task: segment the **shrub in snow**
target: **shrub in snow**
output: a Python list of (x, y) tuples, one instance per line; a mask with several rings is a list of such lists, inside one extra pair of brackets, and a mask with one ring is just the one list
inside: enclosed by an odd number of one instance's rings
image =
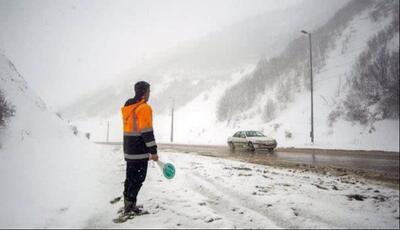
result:
[(71, 126), (71, 128), (73, 132), (74, 135), (77, 135), (78, 134), (78, 130), (76, 126)]
[(331, 111), (331, 112), (328, 116), (328, 123), (329, 127), (332, 127), (333, 125), (338, 119), (340, 117), (343, 115), (343, 108), (340, 106), (338, 106), (335, 110)]
[[(339, 116), (344, 115), (345, 119), (363, 124), (373, 123), (378, 120), (389, 119), (399, 119), (399, 51), (398, 40), (393, 44), (393, 40), (398, 36), (399, 18), (399, 12), (394, 10), (392, 14), (392, 23), (370, 39), (367, 44), (367, 48), (359, 57), (353, 68), (352, 77), (347, 83), (349, 89), (345, 98), (338, 106), (339, 109), (332, 111), (328, 118), (328, 122), (331, 124), (336, 121)], [(387, 4), (391, 4), (393, 9), (398, 7), (398, 2), (394, 1), (389, 1), (384, 4), (378, 4), (378, 6), (387, 8)], [(375, 15), (374, 18), (379, 16)]]
[[(291, 79), (289, 80), (283, 81), (283, 80), (278, 83), (278, 89), (277, 87), (276, 97), (280, 103), (280, 105), (287, 105), (285, 104), (294, 100), (294, 91), (292, 88), (292, 83)], [(286, 106), (282, 106), (284, 107)]]
[[(293, 96), (293, 91), (299, 91), (299, 86), (302, 81), (306, 89), (310, 88), (309, 65), (309, 56), (308, 39), (304, 35), (300, 35), (295, 39), (289, 43), (285, 50), (278, 56), (269, 59), (263, 58), (259, 61), (254, 72), (247, 76), (227, 90), (221, 98), (218, 104), (218, 110), (217, 115), (219, 121), (227, 120), (237, 114), (247, 111), (265, 91), (270, 89), (276, 84), (280, 84), (278, 92), (282, 95), (276, 97), (281, 100), (280, 106), (285, 109), (286, 103), (290, 101)], [(313, 58), (313, 70), (317, 72), (325, 65), (325, 57), (329, 50), (333, 49), (336, 41), (342, 31), (355, 15), (361, 12), (372, 5), (375, 1), (366, 0), (364, 1), (350, 1), (346, 6), (341, 9), (325, 24), (312, 32), (314, 46), (312, 50)], [(292, 71), (300, 73), (300, 77), (287, 79), (288, 74)], [(282, 78), (285, 78), (288, 82), (282, 82)], [(297, 82), (293, 82), (295, 78)]]
[[(376, 6), (372, 12), (371, 11), (370, 16), (374, 21), (378, 21), (380, 18), (384, 17), (386, 17), (391, 13), (389, 12), (394, 11), (398, 10), (398, 0), (385, 0), (387, 1), (382, 1), (378, 2)], [(397, 7), (393, 7), (394, 5), (392, 4), (397, 4)]]
[(63, 120), (63, 119), (60, 113), (58, 111), (56, 114), (59, 118)]
[(276, 106), (275, 102), (271, 99), (267, 99), (269, 100), (267, 101), (263, 115), (263, 117), (264, 121), (268, 122), (274, 119), (276, 114)]
[(292, 133), (288, 131), (285, 131), (285, 137), (288, 138), (292, 138)]
[(280, 126), (280, 125), (281, 124), (277, 123), (275, 124), (274, 125), (274, 131), (277, 132)]
[(0, 127), (4, 127), (7, 119), (15, 114), (15, 107), (7, 102), (4, 97), (2, 92), (0, 90)]
[(346, 110), (345, 115), (347, 120), (353, 121), (357, 121), (362, 124), (365, 125), (368, 123), (369, 119), (369, 111), (366, 105), (361, 103), (360, 102), (360, 98), (355, 95), (354, 96), (352, 92), (348, 95), (353, 95), (353, 97), (349, 96), (346, 101), (342, 102)]

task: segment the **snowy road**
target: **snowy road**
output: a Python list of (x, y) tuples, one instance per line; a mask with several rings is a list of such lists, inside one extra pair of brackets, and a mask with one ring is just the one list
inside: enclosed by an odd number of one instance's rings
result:
[(207, 156), (213, 156), (223, 158), (239, 160), (254, 163), (268, 165), (278, 165), (290, 167), (303, 166), (310, 167), (318, 167), (326, 170), (326, 167), (332, 167), (341, 170), (350, 171), (364, 177), (386, 181), (390, 181), (398, 185), (399, 175), (399, 152), (368, 151), (342, 150), (306, 149), (294, 149), (277, 148), (272, 154), (267, 152), (257, 152), (253, 153), (248, 151), (241, 150), (237, 150), (233, 153), (225, 146), (184, 145), (174, 144), (162, 144), (161, 149), (168, 151), (187, 153), (189, 152)]
[[(252, 153), (248, 151), (237, 150), (233, 153), (225, 146), (190, 145), (176, 144), (159, 144), (159, 148), (163, 151), (170, 152), (190, 153), (198, 155), (209, 156), (237, 160), (266, 165), (278, 165), (283, 167), (296, 168), (313, 168), (319, 172), (330, 170), (333, 174), (336, 170), (336, 174), (350, 173), (367, 178), (389, 182), (398, 186), (399, 182), (399, 167), (400, 156), (398, 152), (368, 151), (344, 150), (305, 149), (286, 148), (278, 148), (272, 154), (267, 152), (258, 152)], [(110, 143), (113, 145), (121, 145), (121, 143)]]
[[(138, 197), (138, 201), (151, 214), (137, 217), (122, 224), (113, 224), (112, 219), (116, 217), (116, 212), (123, 205), (121, 201), (115, 204), (107, 203), (104, 209), (100, 209), (98, 214), (89, 220), (86, 227), (169, 228), (312, 228), (399, 228), (399, 190), (386, 187), (377, 182), (371, 183), (366, 180), (353, 178), (347, 175), (338, 177), (328, 174), (324, 175), (297, 169), (287, 169), (253, 164), (212, 157), (160, 151), (160, 159), (165, 162), (171, 162), (177, 167), (176, 177), (172, 180), (164, 179), (156, 163), (150, 162), (146, 181)], [(105, 183), (109, 183), (109, 200), (121, 195), (123, 187), (125, 164), (122, 158), (122, 151), (120, 146), (103, 146), (109, 149), (109, 160), (112, 171), (105, 170)]]

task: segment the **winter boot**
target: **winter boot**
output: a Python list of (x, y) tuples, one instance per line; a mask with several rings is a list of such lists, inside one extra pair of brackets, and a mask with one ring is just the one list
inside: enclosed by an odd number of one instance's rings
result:
[(132, 212), (136, 210), (136, 203), (131, 201), (129, 201), (126, 199), (124, 199), (124, 213), (126, 214)]

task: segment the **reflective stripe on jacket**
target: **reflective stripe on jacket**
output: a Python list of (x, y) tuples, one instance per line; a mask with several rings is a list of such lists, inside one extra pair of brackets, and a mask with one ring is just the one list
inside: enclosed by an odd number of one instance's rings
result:
[(152, 124), (152, 110), (150, 106), (142, 100), (136, 100), (134, 98), (128, 100), (125, 104), (125, 106), (121, 108), (123, 122), (123, 126), (124, 144), (123, 143), (125, 159), (126, 161), (149, 160), (149, 154), (157, 154), (157, 145), (155, 141)]

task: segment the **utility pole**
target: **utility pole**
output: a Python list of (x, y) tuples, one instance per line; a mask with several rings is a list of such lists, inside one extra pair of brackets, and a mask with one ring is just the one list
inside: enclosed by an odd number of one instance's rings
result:
[(107, 121), (107, 137), (106, 142), (109, 142), (109, 121)]
[(314, 118), (313, 113), (313, 79), (312, 62), (312, 44), (311, 33), (310, 33), (306, 31), (302, 30), (301, 32), (305, 34), (308, 34), (309, 40), (310, 64), (310, 73), (311, 83), (310, 81), (311, 87), (311, 130), (310, 135), (311, 139), (311, 143), (314, 143), (314, 126), (313, 122)]
[(173, 140), (173, 136), (174, 122), (174, 100), (172, 104), (171, 117), (171, 132), (170, 141), (172, 144)]

